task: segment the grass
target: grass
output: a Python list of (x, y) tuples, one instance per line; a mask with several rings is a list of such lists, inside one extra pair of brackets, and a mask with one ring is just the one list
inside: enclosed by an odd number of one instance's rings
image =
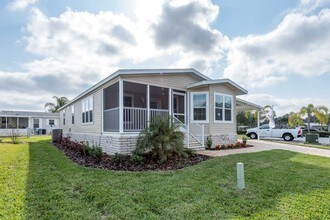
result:
[[(330, 159), (326, 158), (279, 150), (247, 154), (242, 154), (216, 158), (182, 170), (163, 172), (143, 172), (137, 173), (102, 170), (86, 168), (75, 165), (60, 152), (50, 144), (49, 137), (34, 137), (20, 140), (30, 142), (16, 145), (6, 143), (0, 144), (0, 219), (177, 219), (306, 219), (330, 219)], [(246, 190), (242, 191), (237, 189), (235, 167), (237, 162), (245, 162)]]

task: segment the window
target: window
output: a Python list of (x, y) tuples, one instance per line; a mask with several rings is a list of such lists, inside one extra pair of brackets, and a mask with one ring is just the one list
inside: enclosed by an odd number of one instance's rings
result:
[(5, 129), (6, 127), (7, 122), (7, 118), (5, 117), (0, 117), (1, 118), (0, 123), (0, 128)]
[(66, 121), (65, 120), (66, 114), (64, 113), (66, 113), (64, 109), (63, 112), (63, 124), (64, 126)]
[(75, 123), (74, 120), (74, 113), (75, 109), (74, 111), (74, 105), (72, 105), (71, 108), (71, 123), (74, 124)]
[(17, 117), (8, 117), (7, 121), (8, 125), (7, 128), (16, 129), (17, 127), (17, 120), (18, 122)]
[(221, 122), (219, 121), (226, 122), (232, 122), (232, 96), (216, 93), (214, 95), (214, 106), (215, 110), (214, 111), (215, 115), (214, 120), (217, 122)]
[(55, 120), (53, 119), (49, 119), (49, 126), (55, 126)]
[(35, 129), (39, 128), (39, 119), (33, 119), (33, 128)]
[(26, 127), (30, 127), (29, 126), (28, 118), (19, 118), (18, 121), (19, 119), (18, 128), (23, 129), (28, 128)]
[(93, 96), (91, 96), (87, 98), (83, 100), (82, 101), (82, 123), (89, 123), (93, 122)]
[(208, 94), (207, 92), (203, 92), (201, 93), (192, 93), (192, 106), (193, 120), (196, 121), (207, 122), (208, 120)]

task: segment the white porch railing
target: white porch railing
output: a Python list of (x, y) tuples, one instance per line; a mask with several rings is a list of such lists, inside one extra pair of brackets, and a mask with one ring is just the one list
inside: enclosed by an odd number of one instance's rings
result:
[(130, 132), (139, 131), (145, 129), (147, 125), (147, 109), (143, 108), (128, 107), (124, 107), (123, 111), (123, 129), (126, 133), (127, 131)]
[[(147, 126), (148, 118), (147, 113), (147, 109), (145, 108), (125, 107), (123, 109), (123, 128), (124, 132), (135, 132), (140, 131), (146, 128)], [(158, 109), (150, 109), (150, 120), (154, 117), (159, 116), (163, 118), (165, 118), (169, 116), (169, 112), (168, 110)]]
[[(182, 129), (186, 132), (186, 143), (188, 147), (190, 143), (190, 137), (194, 138), (196, 141), (200, 143), (203, 148), (205, 143), (204, 138), (204, 126), (203, 124), (201, 125), (196, 122), (195, 122), (192, 120), (191, 120), (189, 116), (187, 116), (188, 118), (188, 123), (187, 125), (183, 123), (178, 119), (176, 117), (172, 117), (174, 118), (174, 123), (175, 123), (179, 124)], [(194, 124), (196, 124), (201, 130), (201, 135), (202, 136), (198, 137), (190, 132), (189, 125), (192, 122)]]
[(150, 109), (150, 117), (152, 118), (158, 116), (162, 117), (163, 118), (167, 118), (169, 115), (169, 111), (164, 109)]
[[(200, 143), (201, 143), (204, 148), (205, 144), (205, 137), (204, 124), (200, 124), (196, 122), (193, 120), (192, 119), (189, 115), (187, 115), (188, 121), (188, 133)], [(201, 133), (200, 137), (193, 135), (190, 131), (190, 124), (197, 126), (200, 130), (200, 135)]]

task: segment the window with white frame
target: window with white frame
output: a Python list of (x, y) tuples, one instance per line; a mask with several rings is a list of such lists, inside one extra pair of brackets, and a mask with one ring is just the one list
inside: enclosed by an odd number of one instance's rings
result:
[(91, 96), (87, 98), (83, 100), (82, 101), (82, 123), (89, 123), (93, 122), (93, 96)]
[(207, 122), (208, 120), (208, 93), (206, 92), (200, 92), (196, 93), (191, 93), (192, 105), (192, 109), (193, 119), (194, 121)]
[(55, 126), (55, 120), (53, 119), (49, 119), (48, 123), (49, 121), (49, 126), (53, 126), (51, 127)]
[(215, 116), (214, 120), (217, 122), (232, 122), (233, 104), (233, 100), (232, 96), (216, 93), (214, 95), (214, 110)]
[(66, 112), (67, 111), (63, 110), (63, 116), (62, 114), (63, 120), (63, 125), (65, 125), (66, 119), (65, 121), (66, 117)]
[(74, 105), (72, 105), (71, 108), (71, 124), (75, 124), (74, 116), (75, 108), (74, 110)]

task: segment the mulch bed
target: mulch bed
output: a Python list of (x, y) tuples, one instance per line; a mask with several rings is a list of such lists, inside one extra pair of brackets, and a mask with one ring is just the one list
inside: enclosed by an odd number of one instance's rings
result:
[(115, 159), (111, 156), (104, 154), (101, 161), (99, 162), (92, 157), (84, 157), (81, 153), (65, 147), (59, 144), (54, 145), (63, 152), (68, 157), (74, 162), (78, 164), (86, 167), (90, 167), (104, 169), (112, 170), (129, 171), (146, 171), (151, 170), (155, 171), (168, 170), (175, 170), (194, 165), (206, 160), (213, 158), (211, 157), (197, 154), (193, 155), (188, 158), (183, 158), (179, 156), (174, 156), (170, 158), (164, 163), (160, 164), (154, 161), (147, 161), (142, 164), (135, 163), (131, 160), (131, 156), (127, 155), (119, 155), (120, 159), (117, 158)]
[(254, 145), (251, 145), (247, 144), (247, 145), (240, 147), (224, 147), (216, 148), (206, 149), (209, 150), (213, 151), (224, 150), (229, 150), (238, 149), (242, 149), (247, 148), (254, 147)]

